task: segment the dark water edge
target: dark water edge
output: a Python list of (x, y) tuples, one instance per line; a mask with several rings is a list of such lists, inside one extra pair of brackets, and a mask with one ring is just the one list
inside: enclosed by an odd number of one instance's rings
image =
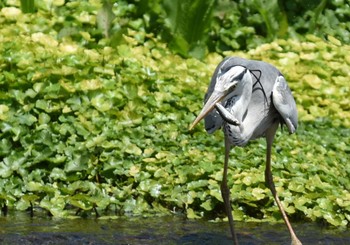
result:
[[(34, 216), (32, 219), (28, 213), (20, 212), (16, 212), (5, 216), (0, 216), (0, 244), (19, 244), (23, 245), (32, 244), (85, 244), (89, 245), (106, 244), (219, 244), (232, 244), (227, 222), (220, 222), (216, 223), (203, 220), (189, 220), (182, 216), (174, 215), (175, 216), (152, 217), (121, 217), (113, 219), (99, 219), (89, 218), (65, 219), (51, 218), (44, 216)], [(290, 244), (290, 238), (284, 223), (273, 224), (267, 223), (258, 223), (236, 222), (236, 228), (240, 244)], [(341, 229), (329, 227), (323, 227), (314, 223), (305, 223), (301, 224), (293, 224), (296, 233), (304, 244), (350, 244), (350, 229)]]

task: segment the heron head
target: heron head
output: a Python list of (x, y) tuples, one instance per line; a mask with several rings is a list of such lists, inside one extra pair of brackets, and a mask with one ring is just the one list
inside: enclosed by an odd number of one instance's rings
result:
[(213, 110), (216, 104), (226, 100), (231, 97), (244, 81), (243, 77), (247, 70), (247, 68), (242, 66), (233, 66), (228, 69), (223, 70), (223, 68), (220, 68), (217, 74), (215, 86), (213, 91), (209, 98), (207, 98), (203, 108), (200, 113), (194, 121), (190, 127), (190, 130), (196, 126), (200, 120), (202, 120), (207, 114)]

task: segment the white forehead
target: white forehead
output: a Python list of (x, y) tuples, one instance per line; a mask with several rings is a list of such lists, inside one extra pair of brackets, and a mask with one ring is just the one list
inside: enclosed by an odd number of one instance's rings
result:
[(228, 70), (223, 71), (221, 68), (220, 71), (218, 75), (219, 80), (228, 80), (226, 79), (232, 80), (236, 77), (240, 76), (246, 69), (245, 67), (241, 66), (237, 65), (239, 66), (234, 66), (232, 67)]

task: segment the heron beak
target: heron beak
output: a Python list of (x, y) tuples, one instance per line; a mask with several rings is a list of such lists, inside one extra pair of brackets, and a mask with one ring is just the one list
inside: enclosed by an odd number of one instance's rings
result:
[(213, 110), (216, 104), (223, 100), (226, 95), (225, 91), (216, 91), (214, 90), (212, 94), (207, 101), (204, 106), (200, 113), (191, 125), (189, 129), (190, 130), (192, 130), (207, 114)]

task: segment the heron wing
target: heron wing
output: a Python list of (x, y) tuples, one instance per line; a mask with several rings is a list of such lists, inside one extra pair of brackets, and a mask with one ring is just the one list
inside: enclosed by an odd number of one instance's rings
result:
[(298, 118), (296, 104), (294, 98), (290, 89), (285, 79), (282, 75), (279, 75), (276, 79), (274, 85), (272, 93), (273, 104), (279, 113), (282, 117), (284, 121), (287, 126), (290, 133), (294, 133), (297, 128), (298, 124)]

